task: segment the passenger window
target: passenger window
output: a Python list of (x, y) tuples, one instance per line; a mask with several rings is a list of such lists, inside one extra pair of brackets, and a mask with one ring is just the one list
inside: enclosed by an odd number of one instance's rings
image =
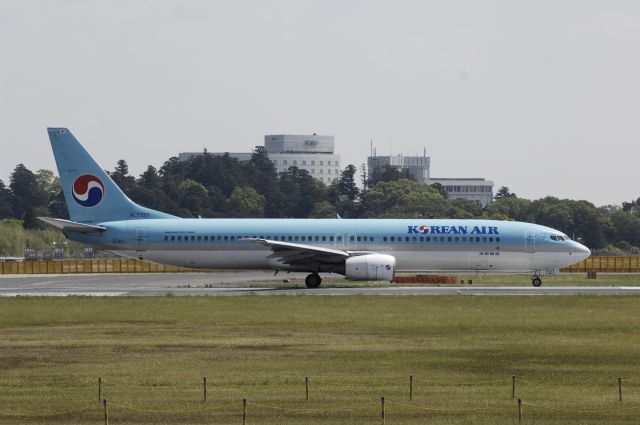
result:
[(202, 236), (199, 235), (197, 238), (198, 241), (201, 241), (202, 240)]
[(476, 242), (480, 242), (480, 237), (476, 237), (475, 240)]
[(313, 240), (313, 237), (312, 236), (308, 236), (308, 239), (306, 240), (311, 241)]
[(390, 237), (391, 242), (394, 242), (395, 241), (395, 237), (393, 236)]
[(430, 236), (426, 237), (426, 241), (430, 241), (432, 239), (429, 237)]
[(452, 241), (452, 237), (448, 237), (447, 239), (449, 243), (450, 242)]
[(455, 242), (459, 242), (459, 237), (455, 237)]
[(415, 236), (413, 236), (412, 239), (414, 242), (417, 241), (417, 237)]
[(319, 236), (315, 236), (315, 241), (319, 241)]
[(407, 236), (405, 238), (406, 243), (407, 242), (411, 239)]
[(421, 242), (424, 241), (424, 236), (421, 236), (420, 239)]
[(354, 236), (350, 236), (349, 239), (349, 240), (353, 242), (354, 240)]
[(305, 241), (305, 236), (301, 236), (301, 241)]
[(182, 239), (182, 236), (178, 236), (177, 239), (179, 241), (183, 240)]
[(372, 242), (374, 241), (374, 237), (371, 236), (370, 239), (371, 243)]
[(288, 236), (288, 241), (292, 241), (292, 236)]
[(195, 236), (191, 236), (191, 241), (195, 241)]
[(208, 235), (205, 235), (204, 237), (204, 241), (208, 241)]
[(171, 236), (171, 241), (175, 241), (175, 236)]
[(224, 241), (228, 241), (228, 236), (224, 236)]
[(462, 242), (466, 242), (467, 238), (463, 236), (462, 238)]
[(357, 238), (358, 243), (359, 242), (361, 241), (361, 237), (359, 235)]
[(383, 239), (384, 242), (387, 242), (387, 236), (384, 236)]
[[(217, 236), (217, 241), (221, 241), (222, 239), (222, 237), (221, 236)], [(254, 237), (255, 239), (255, 236)]]
[(482, 237), (482, 241), (485, 242), (487, 241), (487, 237)]
[(493, 242), (493, 237), (489, 237), (489, 242)]
[(322, 236), (322, 241), (326, 241), (326, 236)]
[(234, 241), (235, 239), (234, 235), (233, 237), (232, 235), (230, 238), (231, 241)]
[(444, 237), (440, 237), (440, 241), (444, 241), (446, 239)]
[(500, 237), (496, 237), (496, 242), (500, 242)]
[(169, 238), (166, 234), (164, 237), (165, 242), (166, 241), (168, 241), (168, 237)]
[(299, 236), (295, 236), (294, 239), (295, 241), (299, 241)]
[[(332, 243), (334, 240), (334, 236), (330, 236), (329, 239)], [(341, 237), (338, 237), (338, 241), (341, 241)]]

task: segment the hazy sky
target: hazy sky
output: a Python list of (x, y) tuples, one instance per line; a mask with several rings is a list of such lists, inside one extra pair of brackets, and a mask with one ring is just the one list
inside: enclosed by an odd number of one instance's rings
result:
[(640, 197), (640, 2), (636, 1), (302, 1), (176, 1), (0, 0), (0, 178), (5, 181), (19, 162), (34, 170), (41, 168), (55, 169), (45, 127), (68, 126), (104, 168), (113, 169), (118, 158), (126, 159), (134, 176), (151, 164), (157, 167), (180, 151), (246, 151), (262, 143), (264, 133), (333, 134), (344, 164), (366, 162), (371, 139), (380, 154), (417, 154), (428, 148), (434, 177), (485, 177), (530, 199), (546, 195), (589, 200), (600, 206)]

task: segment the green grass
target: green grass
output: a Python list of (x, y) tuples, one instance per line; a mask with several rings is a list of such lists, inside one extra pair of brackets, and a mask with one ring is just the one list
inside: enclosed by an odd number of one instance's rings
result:
[[(387, 399), (387, 424), (511, 424), (516, 422), (516, 408), (511, 397), (511, 374), (517, 375), (517, 397), (524, 398), (524, 423), (548, 424), (573, 423), (637, 423), (640, 416), (640, 296), (484, 297), (449, 296), (433, 297), (351, 296), (347, 297), (247, 296), (243, 297), (66, 298), (28, 298), (0, 299), (0, 423), (30, 423), (100, 424), (104, 422), (97, 392), (97, 377), (103, 377), (102, 396), (108, 399), (110, 423), (154, 424), (163, 423), (241, 423), (242, 399), (248, 398), (248, 424), (379, 424), (380, 395)], [(408, 375), (414, 375), (414, 401), (408, 402)], [(208, 401), (202, 402), (202, 376), (208, 377)], [(304, 377), (310, 377), (310, 400), (305, 402)], [(623, 403), (618, 402), (618, 376), (623, 377)]]

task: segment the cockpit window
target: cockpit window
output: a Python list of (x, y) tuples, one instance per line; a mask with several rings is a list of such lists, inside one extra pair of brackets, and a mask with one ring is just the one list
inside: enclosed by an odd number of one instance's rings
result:
[(570, 239), (566, 236), (554, 235), (550, 235), (550, 239), (556, 241), (561, 241), (568, 240)]

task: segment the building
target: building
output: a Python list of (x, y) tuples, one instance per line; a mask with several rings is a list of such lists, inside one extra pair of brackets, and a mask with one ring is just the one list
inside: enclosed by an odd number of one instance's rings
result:
[[(291, 167), (307, 170), (311, 176), (327, 184), (338, 178), (341, 172), (341, 156), (334, 153), (334, 136), (319, 135), (315, 134), (309, 135), (264, 135), (264, 142), (265, 149), (277, 172), (285, 172)], [(230, 156), (242, 161), (248, 161), (251, 157), (252, 153), (229, 153)], [(179, 160), (187, 160), (202, 153), (185, 152), (178, 155)], [(211, 155), (223, 155), (223, 153), (211, 153)]]
[(479, 202), (483, 207), (489, 205), (493, 200), (493, 182), (482, 178), (430, 178), (430, 184), (438, 183), (443, 186), (449, 197), (449, 198), (454, 199), (460, 198)]
[(305, 169), (314, 177), (325, 183), (329, 183), (340, 177), (341, 169), (341, 156), (334, 153), (334, 136), (318, 135), (311, 135), (266, 135), (264, 139), (265, 143), (265, 148), (277, 171), (283, 172), (294, 166), (300, 169)]
[(408, 169), (411, 176), (419, 183), (428, 183), (430, 176), (430, 157), (425, 154), (422, 156), (406, 156), (402, 155), (388, 156), (376, 156), (378, 155), (369, 156), (367, 162), (369, 173), (376, 168), (382, 168), (390, 166), (399, 169), (397, 170)]
[(451, 199), (461, 198), (479, 202), (483, 206), (490, 204), (493, 199), (493, 182), (482, 178), (431, 178), (430, 173), (430, 157), (426, 155), (426, 149), (422, 156), (407, 156), (401, 155), (381, 156), (377, 156), (372, 148), (372, 155), (368, 157), (367, 161), (369, 173), (377, 167), (393, 167), (399, 170), (408, 170), (411, 177), (420, 183), (431, 184), (437, 183), (441, 184)]

